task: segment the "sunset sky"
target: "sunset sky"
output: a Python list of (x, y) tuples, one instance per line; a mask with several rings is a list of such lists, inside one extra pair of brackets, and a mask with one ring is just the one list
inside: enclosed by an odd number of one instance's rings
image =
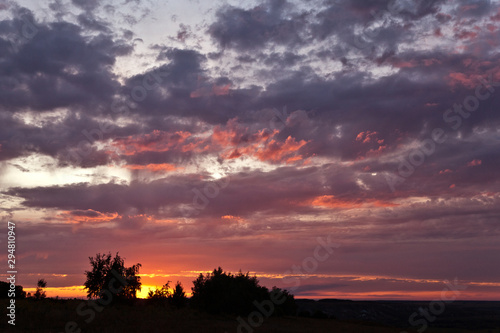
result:
[[(84, 271), (90, 268), (88, 257), (98, 253), (119, 252), (128, 266), (140, 262), (144, 296), (150, 287), (180, 280), (189, 292), (196, 275), (220, 266), (226, 271), (256, 273), (262, 285), (292, 289), (296, 297), (366, 299), (437, 299), (449, 281), (461, 285), (458, 298), (470, 300), (500, 300), (500, 2), (484, 0), (307, 0), (225, 1), (135, 0), (21, 0), (0, 2), (0, 203), (2, 267), (6, 267), (7, 221), (16, 222), (18, 283), (31, 292), (41, 277), (48, 281), (48, 296), (83, 296)], [(313, 260), (320, 243), (335, 243), (335, 248), (320, 248), (324, 261)]]

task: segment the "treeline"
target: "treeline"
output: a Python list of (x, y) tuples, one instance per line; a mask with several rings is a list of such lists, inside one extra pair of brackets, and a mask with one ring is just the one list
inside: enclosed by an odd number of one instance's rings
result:
[[(240, 271), (235, 274), (223, 271), (220, 267), (209, 273), (199, 275), (193, 282), (192, 297), (188, 299), (184, 288), (179, 281), (172, 288), (168, 280), (164, 285), (148, 292), (147, 302), (159, 306), (169, 306), (176, 308), (188, 307), (214, 314), (224, 314), (247, 315), (254, 311), (262, 309), (262, 304), (272, 304), (272, 316), (295, 315), (297, 310), (294, 297), (286, 290), (274, 287), (270, 290), (260, 285), (256, 276), (251, 276)], [(111, 253), (105, 254), (98, 253), (95, 257), (89, 257), (91, 269), (85, 272), (86, 279), (84, 286), (88, 298), (101, 306), (118, 303), (133, 304), (137, 301), (137, 293), (141, 291), (142, 285), (139, 269), (143, 266), (139, 263), (126, 268), (124, 259), (117, 252), (114, 257)], [(25, 293), (22, 286), (15, 286), (16, 299), (29, 297), (39, 300), (46, 297), (44, 289), (47, 285), (45, 279), (38, 280), (36, 292), (32, 295)], [(7, 282), (0, 282), (0, 298), (5, 298), (12, 287)]]
[[(172, 289), (170, 285), (171, 281), (167, 281), (162, 287), (149, 291), (148, 300), (155, 304), (167, 304), (177, 308), (187, 306), (214, 314), (222, 313), (240, 315), (246, 315), (257, 309), (261, 303), (273, 301), (273, 315), (295, 315), (297, 307), (293, 295), (287, 291), (274, 287), (270, 290), (264, 286), (260, 286), (257, 277), (242, 273), (232, 274), (219, 267), (206, 275), (200, 274), (197, 279), (193, 281), (192, 297), (188, 299), (181, 283), (177, 282)], [(84, 284), (89, 299), (96, 299), (102, 303), (123, 302), (133, 303), (137, 297), (137, 292), (141, 290), (142, 283), (139, 274), (140, 262), (127, 268), (124, 264), (124, 259), (117, 253), (114, 257), (110, 254), (98, 254), (94, 257), (89, 257), (91, 270), (84, 272), (87, 278)]]
[(23, 299), (28, 298), (32, 298), (38, 300), (44, 299), (46, 297), (46, 293), (44, 289), (48, 283), (43, 279), (39, 279), (37, 283), (37, 287), (35, 292), (33, 295), (24, 291), (22, 286), (2, 281), (0, 281), (0, 299), (9, 298)]

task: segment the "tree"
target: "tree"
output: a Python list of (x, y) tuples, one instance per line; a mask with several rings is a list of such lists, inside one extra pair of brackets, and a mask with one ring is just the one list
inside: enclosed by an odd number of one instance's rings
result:
[[(2, 281), (0, 281), (0, 299), (5, 298), (10, 298), (9, 295), (10, 294), (12, 290), (10, 288), (10, 283)], [(23, 287), (19, 285), (15, 285), (15, 290), (14, 288), (15, 294), (15, 298), (17, 299), (21, 299), (26, 298), (26, 293), (23, 289)]]
[(117, 252), (113, 259), (111, 253), (105, 254), (98, 253), (95, 257), (89, 257), (90, 263), (92, 269), (85, 272), (86, 280), (83, 287), (87, 290), (87, 298), (101, 298), (106, 291), (111, 292), (116, 299), (129, 300), (136, 299), (137, 291), (141, 290), (141, 283), (139, 275), (138, 277), (139, 270), (142, 265), (138, 263), (128, 268), (124, 266), (124, 260)]
[(181, 283), (178, 281), (175, 286), (172, 293), (170, 285), (171, 280), (167, 282), (167, 283), (160, 288), (156, 288), (155, 290), (149, 290), (148, 295), (148, 299), (149, 299), (156, 303), (162, 303), (164, 304), (169, 303), (177, 308), (181, 308), (185, 305), (187, 298)]
[[(280, 299), (280, 304), (275, 304), (275, 310), (273, 314), (277, 316), (290, 315), (295, 315), (298, 307), (296, 303), (293, 295), (286, 290), (278, 288), (274, 286), (269, 294), (274, 294), (273, 298)], [(284, 297), (285, 299), (282, 303), (281, 301)]]
[(43, 279), (39, 279), (37, 283), (37, 287), (35, 292), (34, 297), (36, 300), (40, 300), (46, 298), (46, 292), (42, 289), (46, 288), (47, 284), (47, 282)]
[(185, 306), (187, 299), (182, 285), (178, 280), (175, 286), (173, 294), (172, 294), (171, 298), (172, 306), (173, 304), (176, 308), (180, 308)]
[(269, 299), (269, 292), (267, 288), (259, 285), (256, 277), (250, 277), (248, 273), (244, 274), (241, 271), (235, 275), (224, 272), (220, 267), (205, 276), (202, 273), (193, 283), (191, 302), (193, 306), (211, 313), (224, 313), (242, 315), (246, 315), (255, 310), (254, 301), (258, 302)]
[(149, 290), (148, 295), (148, 299), (150, 299), (158, 302), (165, 301), (171, 296), (170, 286), (169, 285), (170, 281), (167, 282), (167, 283), (160, 288), (156, 288), (155, 290)]

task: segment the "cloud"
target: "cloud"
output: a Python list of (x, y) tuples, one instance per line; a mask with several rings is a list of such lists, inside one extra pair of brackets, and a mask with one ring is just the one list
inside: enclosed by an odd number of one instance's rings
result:
[[(169, 36), (139, 35), (141, 29), (150, 29), (145, 3), (130, 1), (125, 9), (98, 2), (74, 1), (66, 6), (53, 5), (54, 17), (21, 7), (11, 6), (0, 24), (0, 124), (1, 200), (9, 206), (1, 218), (26, 222), (22, 259), (32, 272), (69, 273), (76, 286), (87, 257), (103, 245), (145, 259), (152, 267), (163, 260), (162, 253), (170, 253), (175, 270), (209, 269), (224, 264), (279, 274), (309, 255), (317, 236), (332, 233), (345, 242), (338, 255), (320, 269), (330, 280), (304, 284), (302, 292), (318, 296), (325, 287), (365, 295), (376, 293), (394, 295), (404, 283), (395, 278), (405, 276), (413, 283), (418, 279), (449, 279), (451, 274), (478, 281), (494, 280), (499, 271), (489, 265), (497, 248), (500, 184), (498, 180), (499, 148), (498, 82), (500, 78), (497, 5), (489, 1), (463, 1), (457, 4), (441, 1), (400, 1), (395, 9), (378, 0), (314, 1), (301, 4), (282, 0), (265, 0), (249, 7), (224, 5), (199, 25), (199, 44), (190, 46), (188, 25), (181, 26), (179, 48), (162, 44)], [(446, 137), (418, 162), (414, 158), (435, 129), (441, 129)], [(413, 172), (392, 192), (386, 181), (413, 159)], [(478, 91), (483, 95), (476, 110), (464, 113)], [(443, 115), (460, 116), (460, 125), (454, 129)], [(51, 185), (38, 183), (39, 176), (55, 181)], [(139, 249), (130, 245), (132, 240), (145, 244)], [(61, 260), (65, 248), (72, 258)], [(136, 16), (125, 17), (133, 7)], [(378, 282), (369, 276), (385, 276)]]
[(248, 10), (230, 6), (224, 7), (217, 12), (217, 21), (212, 24), (209, 29), (210, 35), (224, 48), (234, 48), (240, 50), (250, 50), (256, 48), (264, 47), (268, 43), (275, 43), (279, 45), (293, 45), (302, 42), (301, 32), (305, 27), (305, 15), (291, 14), (291, 17), (286, 17), (288, 4), (285, 0), (269, 0), (264, 2), (260, 5)]

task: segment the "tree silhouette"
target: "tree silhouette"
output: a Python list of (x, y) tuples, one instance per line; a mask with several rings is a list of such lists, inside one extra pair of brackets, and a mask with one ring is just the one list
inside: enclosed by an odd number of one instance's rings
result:
[(182, 285), (178, 280), (174, 288), (174, 291), (171, 297), (172, 305), (173, 305), (177, 308), (179, 308), (184, 307), (186, 303), (186, 299), (187, 299)]
[(43, 279), (39, 279), (37, 282), (37, 287), (35, 292), (34, 297), (36, 300), (40, 300), (46, 298), (46, 292), (42, 289), (47, 287), (47, 282)]
[[(11, 290), (10, 287), (10, 283), (2, 281), (0, 281), (0, 299), (5, 298), (10, 298), (9, 293), (10, 295)], [(15, 285), (15, 298), (17, 299), (21, 299), (26, 298), (26, 293), (23, 289), (23, 287), (19, 285)]]
[(165, 301), (172, 295), (170, 290), (170, 286), (169, 285), (170, 281), (167, 282), (167, 283), (160, 288), (156, 288), (155, 290), (149, 290), (148, 295), (148, 299), (150, 299), (158, 302)]
[(245, 315), (255, 310), (254, 302), (258, 302), (270, 299), (269, 290), (265, 287), (260, 286), (256, 277), (250, 277), (248, 273), (244, 274), (241, 271), (235, 275), (224, 272), (220, 267), (205, 276), (202, 273), (193, 283), (191, 302), (193, 306), (211, 313), (225, 313), (241, 315)]
[(172, 293), (170, 286), (170, 281), (169, 281), (160, 288), (156, 288), (155, 290), (149, 290), (148, 295), (148, 299), (158, 304), (164, 304), (169, 303), (178, 308), (185, 306), (187, 298), (181, 283), (178, 281), (175, 286)]
[[(293, 295), (286, 290), (275, 287), (273, 287), (270, 293), (274, 295), (275, 297), (280, 299), (279, 304), (275, 304), (275, 310), (273, 314), (277, 316), (290, 315), (295, 315), (298, 307), (296, 303)], [(283, 302), (280, 300), (284, 298)]]
[(141, 290), (141, 283), (139, 275), (138, 277), (139, 270), (142, 265), (138, 263), (128, 268), (124, 266), (124, 260), (117, 252), (113, 259), (111, 253), (105, 254), (98, 253), (95, 257), (89, 257), (90, 263), (92, 269), (85, 272), (86, 280), (83, 287), (87, 290), (87, 298), (96, 298), (101, 297), (107, 290), (116, 296), (115, 299), (128, 300), (136, 299), (137, 291)]

